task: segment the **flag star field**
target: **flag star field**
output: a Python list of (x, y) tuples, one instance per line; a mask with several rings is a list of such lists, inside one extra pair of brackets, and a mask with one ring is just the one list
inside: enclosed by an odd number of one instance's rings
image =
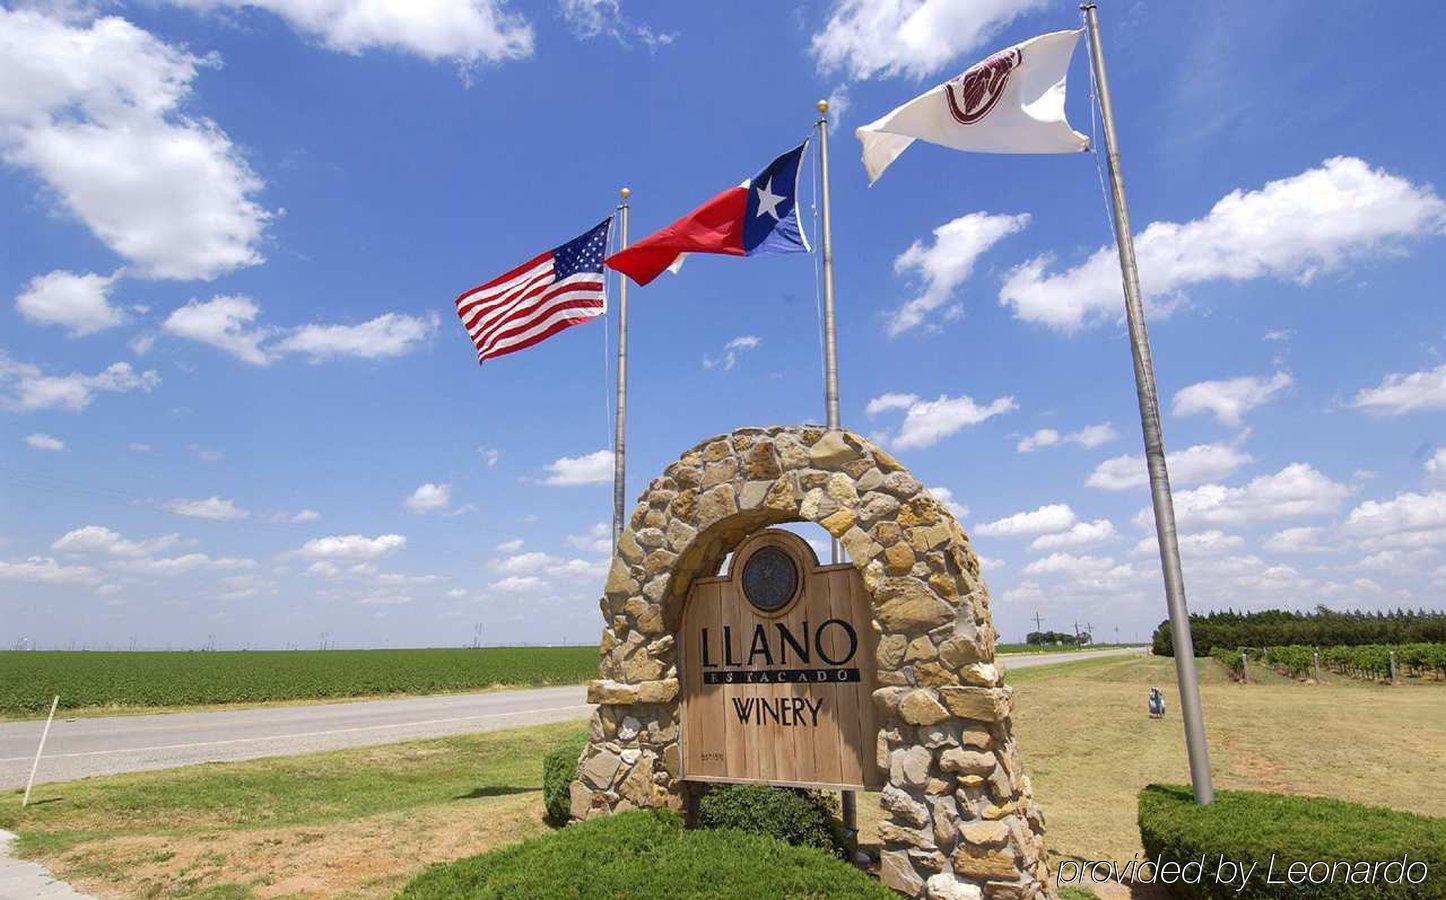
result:
[[(1092, 624), (1096, 641), (1143, 638), (1166, 616), (1116, 255), (1102, 180), (1099, 128), (1077, 4), (1019, 0), (818, 0), (799, 4), (456, 0), (396, 6), (371, 0), (185, 3), (0, 5), (0, 616), (0, 647), (203, 647), (415, 646), (490, 643), (594, 642), (609, 550), (618, 270), (629, 272), (628, 500), (698, 440), (742, 426), (823, 421), (818, 100), (827, 99), (842, 423), (892, 451), (961, 521), (981, 556), (1001, 639)], [(1446, 175), (1439, 150), (1446, 132), (1435, 72), (1446, 7), (1418, 1), (1374, 8), (1230, 0), (1212, 4), (1102, 4), (1099, 11), (1173, 482), (1186, 590), (1192, 609), (1437, 607), (1446, 576)], [(964, 152), (963, 121), (1047, 128), (1031, 153)], [(623, 186), (634, 253), (619, 258)], [(797, 528), (823, 548), (821, 528)]]

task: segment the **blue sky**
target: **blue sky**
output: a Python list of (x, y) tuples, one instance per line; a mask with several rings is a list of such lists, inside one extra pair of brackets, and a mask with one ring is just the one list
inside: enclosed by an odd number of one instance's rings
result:
[[(173, 2), (9, 5), (0, 12), (0, 418), (0, 641), (52, 645), (265, 646), (460, 644), (483, 622), (485, 642), (594, 641), (610, 511), (609, 317), (480, 368), (450, 305), (455, 294), (591, 227), (630, 185), (636, 238), (752, 173), (808, 133), (818, 97), (834, 98), (833, 180), (844, 425), (879, 438), (955, 506), (984, 558), (1000, 631), (1019, 640), (1037, 610), (1049, 629), (1093, 622), (1099, 639), (1141, 636), (1164, 616), (1116, 265), (1094, 156), (990, 157), (916, 145), (869, 189), (851, 131), (998, 48), (1079, 22), (1075, 5), (1028, 0), (699, 4), (453, 0), (392, 9), (377, 0), (177, 0)], [(1442, 112), (1431, 77), (1446, 16), (1438, 4), (1398, 4), (1387, 17), (1361, 5), (1104, 3), (1101, 13), (1184, 538), (1186, 587), (1193, 608), (1436, 606), (1446, 571), (1446, 361), (1442, 361)], [(632, 295), (629, 495), (696, 440), (740, 425), (818, 421), (823, 411), (814, 259), (802, 256), (699, 258)], [(1092, 129), (1084, 48), (1070, 70), (1069, 118), (1080, 132)]]

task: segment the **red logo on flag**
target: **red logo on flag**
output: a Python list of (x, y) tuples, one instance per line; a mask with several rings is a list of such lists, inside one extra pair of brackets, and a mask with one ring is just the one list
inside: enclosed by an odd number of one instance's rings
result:
[(955, 79), (945, 83), (945, 93), (951, 115), (959, 124), (970, 125), (979, 122), (994, 108), (1003, 92), (1012, 71), (1021, 65), (1022, 51), (1016, 47), (995, 54), (967, 70)]

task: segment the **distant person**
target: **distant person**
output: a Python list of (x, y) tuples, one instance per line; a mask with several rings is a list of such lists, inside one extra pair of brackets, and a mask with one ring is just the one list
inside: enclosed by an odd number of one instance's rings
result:
[(1150, 687), (1148, 695), (1148, 707), (1151, 718), (1163, 718), (1165, 711), (1165, 706), (1162, 691), (1157, 687)]

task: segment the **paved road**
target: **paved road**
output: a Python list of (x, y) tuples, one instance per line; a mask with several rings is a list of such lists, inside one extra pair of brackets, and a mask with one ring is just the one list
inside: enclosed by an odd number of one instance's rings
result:
[[(205, 712), (67, 719), (56, 719), (51, 731), (36, 783), (73, 780), (93, 775), (157, 769), (206, 762), (239, 760), (361, 746), (578, 719), (590, 714), (582, 685), (522, 690)], [(43, 721), (0, 724), (0, 789), (23, 788), (43, 726)], [(1007, 669), (1144, 651), (1112, 649), (1064, 654), (1013, 654), (1003, 657)]]

